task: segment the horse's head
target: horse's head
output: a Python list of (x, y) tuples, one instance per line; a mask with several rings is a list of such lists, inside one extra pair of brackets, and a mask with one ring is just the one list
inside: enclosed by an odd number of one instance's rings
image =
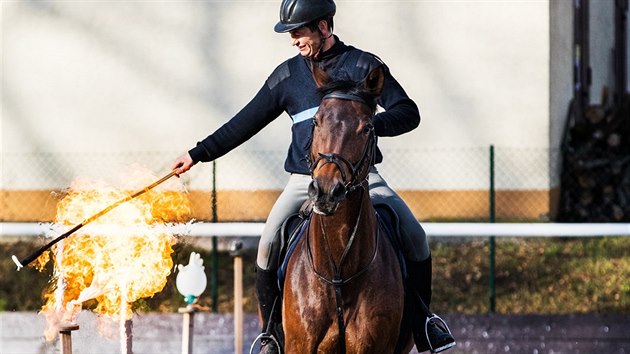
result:
[(376, 107), (376, 100), (383, 88), (384, 76), (382, 67), (375, 68), (362, 82), (332, 81), (323, 70), (316, 67), (313, 70), (313, 76), (323, 97), (313, 122), (314, 126), (310, 155), (312, 181), (307, 192), (313, 203), (313, 209), (316, 213), (327, 215), (334, 213), (347, 193), (357, 188), (368, 188), (365, 184), (375, 151), (376, 141), (373, 123), (373, 119)]

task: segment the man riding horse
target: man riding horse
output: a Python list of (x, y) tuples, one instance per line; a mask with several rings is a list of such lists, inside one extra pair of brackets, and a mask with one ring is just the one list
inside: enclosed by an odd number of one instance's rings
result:
[[(385, 74), (383, 90), (377, 102), (385, 110), (374, 116), (374, 131), (377, 137), (397, 136), (415, 129), (420, 121), (418, 108), (391, 74), (386, 65), (376, 56), (345, 44), (332, 31), (336, 6), (333, 0), (283, 0), (280, 9), (280, 20), (273, 29), (279, 33), (290, 33), (292, 46), (298, 48), (299, 54), (285, 61), (275, 69), (255, 96), (243, 109), (221, 127), (176, 160), (172, 166), (179, 175), (185, 172), (198, 162), (209, 162), (227, 153), (252, 137), (284, 112), (292, 118), (292, 139), (284, 167), (291, 175), (287, 184), (271, 210), (260, 239), (256, 264), (256, 290), (263, 322), (263, 329), (267, 328), (268, 321), (273, 316), (274, 304), (280, 295), (277, 274), (281, 247), (279, 233), (286, 219), (297, 212), (308, 198), (308, 187), (310, 183), (309, 148), (312, 131), (312, 118), (318, 109), (321, 98), (312, 75), (313, 66), (323, 69), (332, 79), (361, 81), (375, 68), (381, 67)], [(419, 312), (414, 320), (413, 333), (418, 351), (440, 352), (456, 344), (449, 331), (432, 320), (433, 316), (428, 309), (431, 299), (432, 259), (426, 235), (422, 227), (405, 203), (388, 185), (373, 165), (370, 175), (369, 184), (370, 196), (374, 204), (385, 204), (395, 211), (399, 220), (400, 238), (407, 272), (406, 289), (414, 294)], [(276, 339), (264, 337), (262, 341), (261, 353), (277, 353)], [(377, 148), (373, 161), (376, 165), (384, 159)]]

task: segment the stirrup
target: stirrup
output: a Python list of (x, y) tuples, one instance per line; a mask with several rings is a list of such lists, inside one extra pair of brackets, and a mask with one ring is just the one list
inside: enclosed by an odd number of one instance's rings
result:
[(278, 341), (273, 334), (272, 334), (265, 332), (261, 333), (255, 338), (250, 347), (249, 354), (254, 354), (254, 350), (256, 343), (261, 342), (262, 345), (263, 340), (266, 340), (272, 342), (276, 345), (279, 354), (283, 354), (282, 349)]
[(433, 348), (433, 344), (431, 342), (428, 332), (428, 327), (431, 321), (440, 329), (452, 336), (452, 334), (448, 326), (444, 320), (437, 315), (431, 313), (427, 318), (425, 322), (425, 334), (429, 347), (430, 353), (438, 353), (448, 349), (456, 345), (455, 341), (446, 344), (442, 346), (437, 348)]

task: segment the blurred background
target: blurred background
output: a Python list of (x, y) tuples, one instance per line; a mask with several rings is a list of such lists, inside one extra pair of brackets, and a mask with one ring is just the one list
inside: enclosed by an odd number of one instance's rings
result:
[[(551, 221), (630, 221), (628, 145), (629, 124), (626, 93), (628, 85), (627, 13), (624, 1), (487, 1), (465, 0), (461, 1), (339, 1), (334, 31), (344, 42), (379, 55), (421, 109), (421, 127), (400, 137), (379, 139), (386, 161), (378, 168), (407, 201), (420, 219), (474, 220), (486, 218), (490, 168), (489, 146), (494, 144), (498, 217), (507, 220)], [(1, 221), (47, 221), (55, 216), (50, 192), (64, 189), (78, 175), (106, 177), (122, 172), (131, 164), (141, 164), (157, 172), (167, 170), (173, 160), (224, 123), (251, 99), (277, 65), (298, 52), (289, 45), (289, 36), (272, 32), (278, 17), (278, 1), (62, 1), (6, 1), (2, 3), (2, 202)], [(287, 176), (282, 167), (290, 137), (291, 120), (284, 114), (254, 138), (216, 162), (216, 172), (207, 164), (196, 167), (186, 178), (198, 220), (210, 219), (208, 190), (218, 190), (218, 220), (264, 220)]]
[[(422, 121), (418, 129), (398, 137), (378, 140), (385, 159), (378, 170), (403, 197), (420, 221), (443, 222), (609, 223), (630, 222), (630, 117), (627, 0), (468, 0), (366, 1), (338, 0), (334, 31), (343, 42), (378, 55), (420, 108)], [(231, 1), (80, 1), (10, 0), (0, 2), (2, 69), (0, 136), (0, 223), (47, 223), (55, 220), (56, 205), (76, 178), (102, 179), (114, 183), (140, 166), (161, 175), (167, 172), (173, 160), (225, 123), (253, 97), (277, 65), (298, 52), (290, 46), (289, 36), (274, 33), (280, 1), (263, 0)], [(495, 258), (487, 258), (496, 245), (481, 237), (431, 238), (434, 262), (434, 309), (451, 314), (584, 314), (629, 316), (630, 312), (630, 243), (626, 237), (597, 237), (578, 239), (559, 234), (553, 238), (505, 238), (497, 241)], [(213, 163), (199, 164), (181, 178), (190, 199), (193, 220), (212, 222), (263, 222), (288, 178), (282, 167), (290, 139), (291, 119), (285, 113), (249, 141)], [(39, 273), (29, 268), (15, 274), (7, 254), (25, 254), (43, 243), (43, 237), (0, 237), (3, 258), (0, 262), (0, 311), (37, 311), (52, 270)], [(215, 284), (213, 294), (199, 300), (212, 312), (229, 312), (233, 303), (231, 257), (215, 240), (181, 237), (172, 258), (182, 264), (193, 249), (207, 259), (206, 271)], [(170, 278), (164, 292), (135, 306), (142, 311), (174, 312), (181, 301)], [(245, 251), (246, 312), (256, 311), (252, 273), (254, 248)], [(628, 353), (630, 343), (617, 341), (613, 347)], [(497, 287), (489, 302), (488, 283)]]

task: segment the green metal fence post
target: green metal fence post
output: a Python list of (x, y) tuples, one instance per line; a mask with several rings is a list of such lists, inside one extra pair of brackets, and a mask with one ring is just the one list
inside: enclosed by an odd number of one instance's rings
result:
[[(494, 313), (496, 310), (496, 299), (495, 276), (495, 236), (491, 235), (489, 239), (489, 246), (490, 250), (489, 259), (489, 309), (490, 313)], [(494, 170), (495, 166), (494, 155), (494, 146), (490, 145), (489, 157), (490, 161), (490, 176), (489, 199), (489, 222), (494, 224), (495, 220), (495, 179), (495, 175)]]
[[(218, 241), (216, 236), (212, 236), (212, 262), (211, 285), (212, 307), (212, 311), (217, 314), (218, 310)], [(218, 222), (217, 202), (216, 179), (216, 161), (212, 161), (212, 187), (211, 194), (212, 222), (214, 223)]]

